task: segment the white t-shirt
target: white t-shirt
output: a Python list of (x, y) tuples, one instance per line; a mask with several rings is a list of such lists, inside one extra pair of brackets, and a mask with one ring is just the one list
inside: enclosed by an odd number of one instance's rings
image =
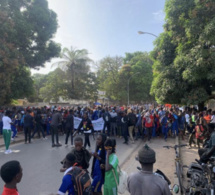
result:
[(189, 114), (185, 114), (186, 122), (189, 123), (190, 123), (190, 118)]
[(13, 122), (12, 121), (8, 116), (3, 116), (2, 120), (3, 122), (3, 129), (11, 130), (11, 124), (9, 124)]

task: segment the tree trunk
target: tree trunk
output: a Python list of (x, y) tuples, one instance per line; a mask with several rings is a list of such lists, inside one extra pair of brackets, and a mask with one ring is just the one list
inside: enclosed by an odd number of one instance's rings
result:
[(204, 111), (204, 102), (200, 102), (198, 105), (199, 112), (200, 111)]

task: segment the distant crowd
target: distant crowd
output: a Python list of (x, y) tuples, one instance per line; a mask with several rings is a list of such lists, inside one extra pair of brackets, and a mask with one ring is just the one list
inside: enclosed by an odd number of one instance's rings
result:
[[(116, 152), (116, 140), (111, 138), (118, 137), (124, 139), (124, 144), (133, 144), (136, 140), (141, 139), (150, 143), (152, 139), (159, 137), (167, 141), (168, 138), (179, 136), (182, 140), (186, 136), (188, 139), (190, 147), (196, 144), (200, 147), (202, 140), (210, 136), (210, 125), (215, 123), (214, 111), (205, 109), (203, 112), (199, 112), (197, 108), (181, 107), (177, 106), (165, 105), (156, 106), (150, 105), (146, 106), (134, 105), (129, 107), (123, 106), (100, 106), (92, 108), (82, 107), (48, 107), (19, 109), (15, 108), (1, 110), (0, 115), (1, 130), (5, 143), (5, 154), (10, 154), (11, 150), (9, 149), (11, 138), (13, 142), (19, 131), (24, 131), (25, 137), (25, 144), (30, 144), (36, 133), (39, 138), (46, 140), (47, 136), (51, 134), (51, 139), (52, 147), (59, 147), (63, 145), (59, 142), (58, 134), (65, 134), (65, 145), (67, 148), (69, 136), (73, 149), (61, 162), (63, 166), (60, 171), (65, 173), (57, 194), (60, 195), (67, 193), (70, 195), (80, 195), (84, 194), (89, 195), (116, 195), (125, 185), (131, 195), (144, 194), (151, 195), (158, 194), (170, 195), (170, 191), (167, 182), (153, 174), (153, 165), (156, 161), (155, 152), (147, 145), (139, 150), (137, 158), (141, 165), (141, 172), (127, 176), (118, 170), (119, 162)], [(1, 176), (5, 183), (3, 195), (13, 194), (18, 195), (16, 184), (20, 182), (22, 177), (22, 167), (18, 161), (10, 161), (1, 166)], [(103, 127), (96, 138), (96, 146), (95, 151), (91, 152), (90, 134), (94, 136), (94, 129), (92, 121), (96, 120), (102, 118), (104, 123)], [(74, 117), (79, 117), (81, 121), (77, 128), (74, 127)], [(93, 157), (92, 169), (90, 175), (89, 167), (89, 160)], [(84, 139), (78, 135), (76, 135), (81, 133), (84, 135)], [(140, 180), (142, 185), (137, 185)], [(149, 188), (150, 184), (154, 187)], [(93, 178), (91, 182), (90, 176)], [(121, 181), (125, 181), (123, 185)]]
[[(25, 135), (25, 143), (31, 143), (32, 138), (37, 134), (38, 137), (46, 140), (48, 135), (52, 134), (52, 147), (57, 147), (62, 145), (59, 141), (58, 134), (66, 134), (65, 143), (67, 146), (69, 137), (71, 136), (71, 145), (73, 145), (73, 138), (76, 133), (83, 133), (85, 136), (85, 140), (84, 147), (91, 146), (89, 139), (89, 136), (95, 132), (91, 121), (102, 118), (105, 123), (101, 132), (106, 134), (108, 137), (113, 136), (124, 138), (124, 144), (133, 143), (139, 139), (147, 140), (150, 142), (152, 138), (159, 137), (163, 137), (166, 141), (168, 137), (174, 137), (179, 135), (183, 140), (185, 134), (189, 134), (189, 143), (190, 147), (197, 142), (198, 147), (200, 147), (201, 142), (209, 133), (207, 124), (214, 120), (214, 111), (205, 109), (203, 112), (199, 112), (197, 108), (182, 107), (176, 106), (166, 105), (154, 107), (153, 105), (148, 104), (146, 105), (133, 105), (128, 107), (124, 106), (97, 106), (93, 108), (85, 107), (60, 107), (54, 106), (50, 107), (46, 106), (39, 108), (32, 107), (22, 108), (0, 109), (0, 134), (4, 134), (4, 129), (8, 131), (4, 137), (6, 149), (5, 154), (12, 152), (9, 148), (10, 142), (16, 140), (17, 132), (24, 131)], [(74, 128), (74, 116), (83, 119), (78, 127)], [(3, 119), (7, 119), (5, 123)]]

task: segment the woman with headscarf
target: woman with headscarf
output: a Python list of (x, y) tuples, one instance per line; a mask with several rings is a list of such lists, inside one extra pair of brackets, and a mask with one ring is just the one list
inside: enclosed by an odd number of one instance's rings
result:
[(104, 144), (106, 140), (106, 135), (104, 134), (100, 134), (97, 136), (96, 145), (96, 149), (94, 153), (91, 154), (94, 156), (92, 167), (92, 171), (91, 175), (93, 179), (92, 186), (92, 191), (93, 195), (102, 195), (102, 190), (101, 190), (103, 183), (104, 185), (105, 169), (105, 164), (106, 152), (104, 146)]

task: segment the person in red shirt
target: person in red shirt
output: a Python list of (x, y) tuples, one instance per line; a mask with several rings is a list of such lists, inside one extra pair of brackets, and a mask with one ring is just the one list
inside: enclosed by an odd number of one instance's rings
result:
[(2, 166), (0, 171), (1, 173), (1, 177), (2, 179), (5, 183), (4, 189), (3, 190), (2, 195), (19, 195), (17, 188), (17, 183), (19, 183), (21, 181), (23, 173), (22, 172), (22, 168), (19, 162), (14, 160), (8, 162), (3, 165)]
[(152, 136), (152, 128), (154, 124), (154, 117), (149, 113), (151, 112), (147, 112), (143, 118), (143, 122), (142, 125), (143, 123), (143, 128), (144, 128), (148, 137), (148, 141), (150, 141)]

